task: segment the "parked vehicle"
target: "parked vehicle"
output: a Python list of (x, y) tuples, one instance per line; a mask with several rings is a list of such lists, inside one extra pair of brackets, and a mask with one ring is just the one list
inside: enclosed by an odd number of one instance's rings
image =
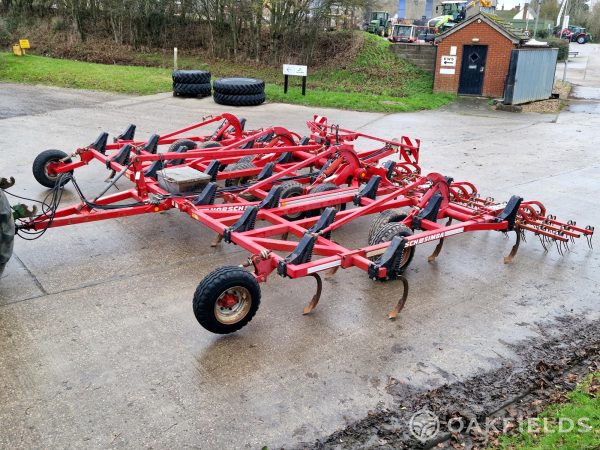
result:
[(371, 13), (371, 20), (367, 27), (367, 32), (378, 35), (383, 37), (387, 37), (391, 34), (392, 30), (392, 24), (388, 13), (384, 11), (375, 11)]
[(571, 25), (567, 28), (563, 29), (559, 26), (554, 28), (553, 34), (557, 37), (564, 39), (567, 39), (571, 42), (576, 42), (580, 44), (584, 44), (592, 40), (592, 36), (583, 28), (578, 26)]

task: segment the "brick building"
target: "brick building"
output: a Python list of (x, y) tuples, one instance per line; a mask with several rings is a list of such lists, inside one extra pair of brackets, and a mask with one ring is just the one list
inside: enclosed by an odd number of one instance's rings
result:
[(434, 76), (434, 91), (456, 93), (460, 95), (478, 95), (492, 97), (503, 97), (508, 72), (512, 49), (518, 48), (528, 39), (509, 26), (498, 21), (482, 13), (478, 13), (442, 34), (438, 39), (437, 53)]

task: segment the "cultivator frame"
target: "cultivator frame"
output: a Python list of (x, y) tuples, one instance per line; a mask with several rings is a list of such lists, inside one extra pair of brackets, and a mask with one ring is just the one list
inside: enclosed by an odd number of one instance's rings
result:
[[(398, 140), (387, 140), (327, 124), (327, 119), (317, 116), (307, 124), (311, 135), (304, 138), (279, 126), (244, 132), (243, 121), (230, 114), (223, 114), (182, 129), (144, 141), (134, 141), (135, 127), (131, 126), (110, 145), (105, 132), (90, 146), (80, 148), (67, 158), (47, 165), (48, 173), (57, 176), (60, 189), (71, 179), (82, 199), (81, 203), (65, 208), (46, 211), (36, 217), (19, 219), (16, 229), (28, 232), (42, 232), (49, 228), (126, 216), (159, 212), (175, 208), (217, 233), (216, 245), (222, 240), (241, 246), (252, 255), (240, 266), (252, 268), (250, 273), (235, 267), (216, 270), (199, 284), (194, 300), (194, 311), (199, 322), (210, 331), (224, 333), (235, 331), (251, 320), (261, 299), (258, 283), (265, 282), (273, 272), (288, 278), (315, 277), (318, 291), (303, 310), (306, 315), (319, 303), (322, 285), (320, 272), (356, 267), (366, 272), (374, 280), (401, 279), (404, 291), (388, 316), (394, 319), (407, 301), (408, 282), (402, 273), (411, 261), (416, 246), (437, 241), (437, 246), (428, 261), (432, 262), (438, 257), (446, 237), (473, 231), (515, 231), (516, 242), (504, 263), (512, 262), (525, 231), (531, 231), (540, 238), (546, 250), (553, 240), (561, 254), (575, 238), (586, 236), (590, 248), (594, 227), (580, 228), (573, 222), (560, 222), (540, 203), (513, 196), (506, 202), (496, 202), (492, 197), (482, 198), (472, 183), (455, 181), (438, 173), (422, 175), (419, 165), (420, 140), (404, 136)], [(385, 225), (390, 231), (385, 239), (356, 248), (346, 248), (330, 239), (332, 232), (361, 217), (378, 213), (386, 215), (400, 208), (407, 212)], [(155, 174), (169, 165), (190, 167), (209, 175), (211, 179), (200, 192), (175, 195), (161, 188)], [(106, 189), (92, 201), (85, 199), (71, 172), (97, 159), (110, 170), (112, 180)], [(220, 147), (157, 153), (158, 146), (174, 144), (184, 133), (187, 139), (199, 143), (218, 142)], [(105, 195), (108, 189), (123, 175), (136, 186), (115, 194)], [(217, 131), (209, 135), (187, 135), (192, 131), (220, 121)], [(254, 167), (227, 171), (224, 167), (244, 161), (252, 160)], [(377, 147), (360, 151), (356, 149), (358, 140), (375, 143)], [(290, 182), (295, 183), (294, 196), (284, 197)], [(247, 180), (226, 187), (228, 180)], [(381, 159), (394, 158), (380, 165)]]

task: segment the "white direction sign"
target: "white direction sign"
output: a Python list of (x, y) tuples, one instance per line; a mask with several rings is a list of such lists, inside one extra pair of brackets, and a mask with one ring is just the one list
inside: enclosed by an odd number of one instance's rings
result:
[(283, 75), (298, 76), (307, 76), (307, 67), (306, 65), (302, 65), (284, 64), (283, 67)]
[(447, 55), (443, 55), (441, 58), (441, 66), (454, 67), (456, 66), (457, 57), (455, 56)]

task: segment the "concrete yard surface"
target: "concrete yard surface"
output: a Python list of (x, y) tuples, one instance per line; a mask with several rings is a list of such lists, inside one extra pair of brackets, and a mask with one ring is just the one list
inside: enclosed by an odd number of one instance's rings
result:
[[(53, 229), (34, 242), (16, 240), (15, 252), (0, 282), (0, 448), (165, 448), (250, 449), (290, 447), (320, 439), (376, 408), (393, 405), (387, 387), (392, 379), (418, 389), (433, 388), (500, 365), (515, 356), (509, 345), (536, 333), (534, 324), (570, 314), (596, 320), (600, 315), (600, 255), (581, 240), (565, 256), (545, 251), (531, 233), (511, 265), (502, 264), (514, 241), (496, 232), (471, 233), (448, 238), (436, 263), (426, 261), (436, 243), (420, 246), (406, 274), (411, 287), (407, 304), (395, 322), (385, 318), (400, 296), (399, 283), (374, 283), (359, 269), (341, 270), (325, 280), (322, 299), (314, 313), (303, 317), (302, 310), (315, 291), (314, 279), (288, 280), (273, 274), (263, 286), (261, 307), (252, 322), (236, 334), (221, 336), (208, 333), (195, 321), (190, 300), (199, 281), (216, 267), (241, 264), (248, 254), (234, 245), (209, 246), (215, 235), (177, 211)], [(474, 100), (461, 100), (439, 111), (386, 115), (272, 104), (229, 110), (248, 119), (248, 128), (281, 125), (303, 134), (313, 114), (321, 114), (344, 127), (388, 138), (404, 135), (421, 138), (421, 161), (424, 174), (433, 171), (477, 184), (482, 195), (506, 201), (513, 194), (542, 201), (559, 219), (575, 219), (579, 225), (600, 225), (599, 114), (566, 109), (557, 115), (498, 112)], [(0, 176), (14, 176), (18, 183), (8, 191), (39, 200), (47, 193), (31, 176), (31, 162), (42, 149), (56, 148), (68, 151), (89, 144), (103, 130), (115, 135), (134, 122), (141, 137), (174, 129), (226, 110), (209, 99), (183, 99), (164, 94), (142, 97), (127, 97), (78, 91), (0, 84), (4, 113), (0, 122)], [(76, 172), (77, 179), (89, 197), (100, 191), (109, 172), (98, 163)], [(335, 233), (334, 239), (359, 247), (366, 244), (370, 218), (364, 218)], [(76, 202), (76, 192), (68, 185), (63, 201)], [(32, 96), (55, 99), (31, 108)]]

